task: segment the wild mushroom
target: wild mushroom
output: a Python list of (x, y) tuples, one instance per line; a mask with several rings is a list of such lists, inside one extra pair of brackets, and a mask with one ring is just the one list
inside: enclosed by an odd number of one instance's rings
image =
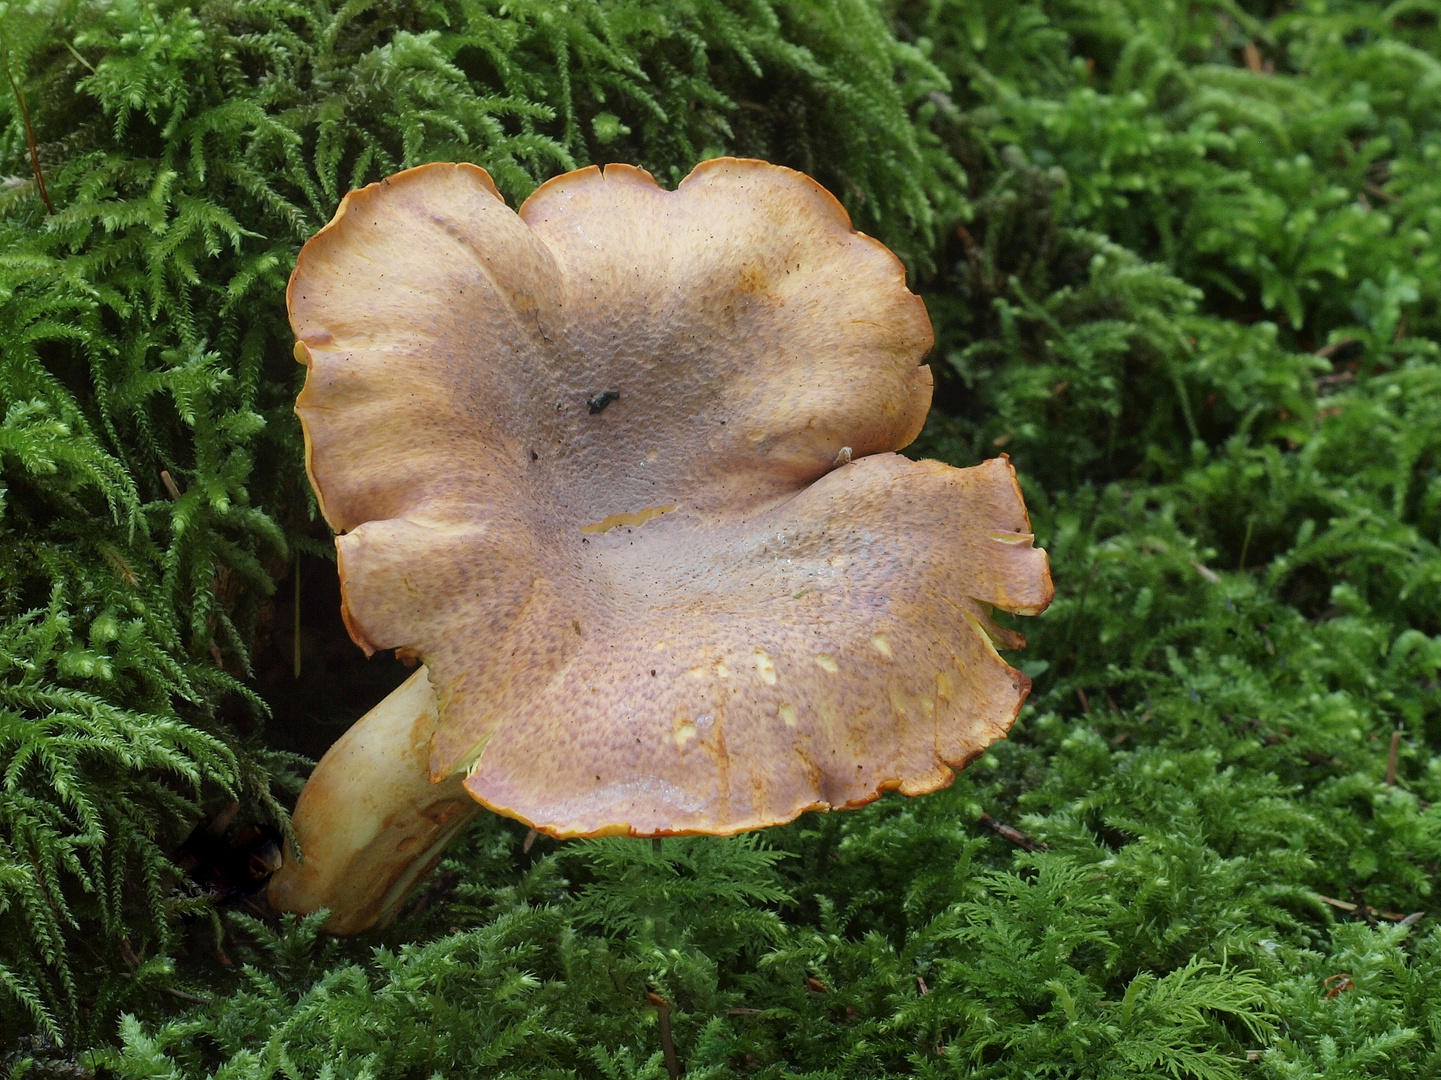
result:
[[(913, 796), (940, 788), (1012, 724), (1030, 684), (996, 652), (1025, 642), (990, 619), (991, 608), (1034, 615), (1052, 598), (1044, 551), (1035, 548), (1015, 474), (1004, 457), (964, 470), (895, 455), (919, 433), (931, 400), (930, 321), (893, 254), (854, 229), (839, 202), (803, 174), (757, 161), (719, 158), (699, 165), (672, 193), (632, 166), (591, 167), (547, 181), (514, 213), (477, 166), (428, 164), (348, 195), (331, 223), (304, 246), (287, 293), (299, 360), (310, 368), (296, 409), (304, 423), (310, 479), (337, 538), (346, 625), (361, 648), (423, 658), (438, 700), (438, 719), (420, 699), (421, 675), (366, 717), (318, 767), (295, 815), (307, 858), (280, 871), (271, 894), (282, 909), (330, 905), (346, 930), (384, 916), (452, 831), (451, 817), (414, 840), (432, 782), (447, 808), (459, 792), (553, 836), (728, 834), (789, 821), (806, 810), (863, 806), (891, 788)], [(347, 814), (366, 817), (341, 844), (318, 840)], [(370, 732), (393, 722), (406, 732), (372, 744)], [(296, 891), (297, 874), (328, 885)], [(365, 871), (325, 869), (332, 858)]]

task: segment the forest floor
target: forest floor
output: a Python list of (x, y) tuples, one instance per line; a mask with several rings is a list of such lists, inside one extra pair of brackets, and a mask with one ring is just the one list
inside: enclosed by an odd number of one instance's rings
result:
[[(1441, 134), (1441, 3), (1126, 0), (835, 0), (351, 3), (63, 2), (8, 5), (0, 25), (16, 95), (0, 97), (0, 600), (0, 1064), (10, 1076), (221, 1077), (758, 1076), (1422, 1078), (1441, 1075)], [(482, 163), (514, 206), (545, 177), (593, 161), (634, 161), (671, 186), (702, 157), (761, 156), (812, 173), (903, 258), (936, 326), (936, 408), (911, 454), (963, 466), (1009, 454), (1058, 590), (1043, 617), (1011, 620), (1030, 644), (1007, 657), (1035, 682), (1017, 724), (945, 790), (728, 839), (535, 841), (518, 822), (483, 816), (388, 929), (339, 942), (236, 896), (211, 896), (175, 865), (187, 833), (236, 800), (242, 825), (280, 825), (312, 759), (405, 674), (398, 661), (362, 659), (341, 626), (331, 540), (305, 484), (283, 287), (297, 251), (350, 187), (426, 160)]]

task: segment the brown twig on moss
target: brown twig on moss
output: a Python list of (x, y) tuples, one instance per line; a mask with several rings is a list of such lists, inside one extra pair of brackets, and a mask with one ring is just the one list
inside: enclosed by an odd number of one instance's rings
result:
[(983, 812), (978, 820), (979, 824), (991, 830), (1010, 842), (1028, 851), (1035, 851), (1046, 850), (1046, 845), (1033, 839), (1011, 826), (1000, 821)]
[(646, 992), (649, 1003), (657, 1009), (659, 1030), (666, 1070), (672, 1080), (679, 1080), (681, 1073), (673, 1039), (670, 1021), (670, 1003), (662, 996), (653, 992)]
[(0, 33), (0, 65), (2, 65), (18, 106), (25, 133), (29, 157), (39, 193), (49, 215), (53, 215), (55, 211), (45, 183), (38, 156), (37, 144), (25, 100), (14, 78), (9, 64), (8, 53), (5, 43), (3, 33)]
[(1415, 912), (1408, 915), (1390, 911), (1381, 911), (1370, 906), (1341, 900), (1316, 893), (1319, 900), (1329, 906), (1351, 914), (1358, 914), (1372, 924), (1378, 919), (1396, 923), (1405, 926), (1412, 926), (1424, 918), (1425, 912)]

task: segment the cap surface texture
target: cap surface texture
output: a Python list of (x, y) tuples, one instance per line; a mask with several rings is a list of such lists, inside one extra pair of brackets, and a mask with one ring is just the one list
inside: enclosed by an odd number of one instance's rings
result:
[(914, 795), (939, 788), (1012, 723), (1030, 684), (995, 651), (1022, 641), (990, 620), (991, 608), (1037, 614), (1052, 597), (1044, 551), (1035, 548), (1014, 471), (1003, 457), (966, 470), (895, 455), (919, 433), (930, 404), (930, 323), (899, 262), (881, 243), (854, 231), (840, 203), (807, 176), (762, 162), (720, 158), (701, 165), (672, 192), (631, 166), (580, 169), (545, 183), (514, 213), (475, 165), (428, 164), (348, 195), (333, 221), (304, 247), (288, 292), (297, 356), (310, 369), (296, 408), (305, 428), (308, 472), (338, 543), (346, 624), (359, 645), (423, 657), (440, 706), (428, 764), (435, 779), (459, 776), (475, 800), (553, 835), (729, 833), (788, 821), (808, 809), (863, 805), (888, 788)]

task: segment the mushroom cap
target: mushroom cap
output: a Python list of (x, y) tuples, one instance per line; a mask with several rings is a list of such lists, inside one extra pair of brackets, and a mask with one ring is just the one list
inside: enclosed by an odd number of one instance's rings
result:
[(839, 202), (805, 175), (759, 161), (722, 158), (702, 163), (672, 192), (633, 166), (590, 167), (549, 180), (512, 213), (484, 171), (467, 163), (419, 166), (347, 196), (332, 222), (305, 245), (287, 291), (298, 359), (310, 368), (296, 408), (305, 428), (308, 471), (326, 518), (337, 532), (346, 624), (358, 645), (424, 658), (441, 711), (429, 754), (433, 779), (460, 776), (476, 801), (555, 836), (723, 834), (785, 822), (810, 809), (863, 805), (888, 788), (915, 795), (939, 788), (1013, 722), (1030, 684), (995, 651), (1024, 641), (990, 621), (991, 607), (1034, 615), (1053, 595), (1044, 552), (1035, 547), (1014, 472), (1003, 457), (966, 470), (892, 454), (918, 435), (931, 400), (931, 325), (898, 260), (880, 243), (855, 231)]

